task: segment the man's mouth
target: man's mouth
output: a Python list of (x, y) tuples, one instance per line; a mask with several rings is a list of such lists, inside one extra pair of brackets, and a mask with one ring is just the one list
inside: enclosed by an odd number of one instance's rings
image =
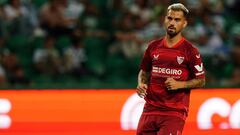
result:
[(168, 29), (175, 30), (175, 27), (171, 26), (169, 27), (168, 28)]

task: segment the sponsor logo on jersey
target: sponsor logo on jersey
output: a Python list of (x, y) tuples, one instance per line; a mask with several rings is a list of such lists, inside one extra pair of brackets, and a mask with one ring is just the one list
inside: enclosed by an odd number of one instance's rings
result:
[(165, 68), (157, 67), (153, 66), (152, 68), (152, 72), (155, 73), (159, 73), (171, 75), (181, 75), (182, 74), (182, 70), (173, 69), (169, 68)]
[(153, 55), (153, 60), (158, 60), (159, 54), (157, 55)]
[(201, 65), (196, 65), (194, 66), (197, 70), (199, 72), (203, 71), (203, 63), (199, 64)]
[(193, 66), (195, 67), (196, 70), (197, 68), (198, 73), (194, 74), (197, 76), (201, 75), (205, 73), (203, 69), (203, 63), (199, 64), (201, 65), (197, 65)]
[(184, 57), (180, 56), (177, 56), (177, 60), (178, 64), (182, 64), (184, 60)]
[(196, 58), (200, 59), (198, 58), (200, 58), (200, 54), (199, 54), (195, 56), (197, 57)]

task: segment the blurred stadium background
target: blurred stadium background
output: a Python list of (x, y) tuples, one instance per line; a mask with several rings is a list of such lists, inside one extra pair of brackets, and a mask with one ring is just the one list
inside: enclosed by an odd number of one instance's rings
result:
[(165, 34), (162, 24), (167, 6), (174, 2), (180, 2), (186, 5), (190, 10), (190, 16), (188, 22), (188, 26), (184, 31), (184, 36), (196, 45), (202, 55), (207, 74), (206, 89), (200, 89), (192, 92), (190, 112), (184, 135), (240, 135), (240, 119), (240, 70), (240, 0), (234, 0), (0, 0), (0, 131), (0, 135), (88, 135), (92, 134), (115, 135), (129, 135), (135, 133), (136, 124), (144, 102), (134, 94), (140, 61), (148, 42)]
[(190, 9), (191, 13), (188, 28), (184, 31), (184, 35), (198, 47), (203, 58), (207, 73), (207, 87), (236, 87), (240, 86), (240, 43), (239, 0), (153, 0), (149, 1), (145, 0), (0, 0), (0, 84), (2, 88), (134, 88), (136, 85), (136, 76), (139, 69), (139, 62), (148, 42), (157, 37), (164, 35), (162, 23), (165, 14), (164, 12), (168, 5), (173, 2), (182, 2)]

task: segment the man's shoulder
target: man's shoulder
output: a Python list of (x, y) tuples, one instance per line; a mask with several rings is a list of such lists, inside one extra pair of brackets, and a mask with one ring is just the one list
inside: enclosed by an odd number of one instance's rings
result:
[(198, 51), (197, 47), (192, 43), (186, 39), (184, 41), (184, 46), (183, 47), (188, 50), (194, 50)]
[(158, 38), (160, 39), (156, 39), (149, 41), (148, 46), (149, 47), (151, 48), (162, 43), (163, 42), (163, 38)]

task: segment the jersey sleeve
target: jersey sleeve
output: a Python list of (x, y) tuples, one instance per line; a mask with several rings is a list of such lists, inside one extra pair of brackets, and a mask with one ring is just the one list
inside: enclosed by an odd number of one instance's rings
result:
[(151, 54), (150, 56), (151, 51), (150, 53), (151, 47), (151, 45), (149, 45), (147, 49), (145, 51), (140, 65), (140, 69), (144, 70), (142, 71), (150, 72), (152, 67)]
[(190, 71), (192, 78), (205, 78), (205, 70), (202, 60), (201, 56), (199, 52), (196, 48), (193, 48), (189, 53), (189, 65)]

